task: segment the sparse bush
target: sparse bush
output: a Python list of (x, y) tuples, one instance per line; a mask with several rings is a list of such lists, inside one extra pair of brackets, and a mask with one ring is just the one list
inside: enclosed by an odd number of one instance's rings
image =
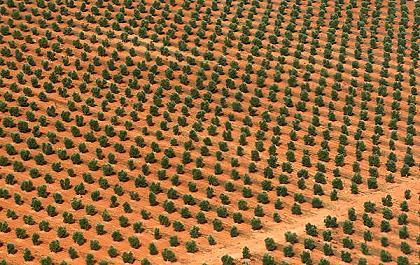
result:
[(165, 248), (162, 252), (162, 256), (165, 262), (166, 261), (175, 262), (176, 260), (176, 256), (174, 252), (172, 250)]
[(283, 249), (283, 253), (285, 257), (293, 257), (295, 254), (294, 250), (292, 245), (286, 245)]
[(267, 238), (264, 240), (266, 248), (268, 251), (272, 251), (276, 249), (277, 247), (277, 246), (273, 238)]
[(232, 265), (234, 264), (234, 260), (231, 256), (227, 255), (223, 255), (221, 258), (222, 264), (225, 265)]

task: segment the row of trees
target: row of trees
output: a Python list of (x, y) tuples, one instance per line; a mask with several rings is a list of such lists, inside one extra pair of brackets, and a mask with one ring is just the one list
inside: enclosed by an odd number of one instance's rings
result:
[[(59, 182), (66, 191), (72, 184), (75, 194), (90, 194), (89, 184), (98, 183), (102, 189), (111, 186), (105, 177), (117, 175), (120, 182), (133, 180), (143, 186), (141, 177), (135, 178), (132, 171), (140, 169), (149, 179), (152, 173), (150, 164), (160, 163), (161, 168), (157, 174), (159, 180), (175, 183), (179, 177), (166, 175), (173, 169), (182, 176), (190, 173), (197, 182), (204, 177), (201, 169), (212, 168), (214, 174), (207, 177), (210, 185), (224, 187), (223, 193), (217, 188), (205, 189), (207, 199), (218, 198), (226, 205), (237, 203), (239, 210), (246, 210), (246, 200), (255, 197), (260, 204), (254, 210), (256, 217), (264, 216), (264, 203), (273, 202), (277, 210), (283, 208), (280, 200), (268, 201), (268, 194), (289, 195), (287, 186), (295, 171), (299, 178), (298, 187), (303, 190), (314, 179), (313, 191), (315, 196), (323, 196), (330, 159), (334, 161), (336, 167), (333, 172), (331, 199), (337, 199), (337, 191), (348, 187), (345, 179), (341, 177), (340, 168), (350, 164), (346, 148), (358, 97), (356, 88), (360, 88), (358, 78), (360, 67), (364, 68), (360, 121), (354, 138), (358, 139), (351, 192), (358, 193), (358, 185), (365, 182), (361, 169), (364, 163), (366, 147), (363, 138), (370, 134), (365, 123), (369, 118), (369, 103), (375, 81), (370, 75), (374, 69), (373, 50), (378, 46), (376, 36), (380, 6), (372, 13), (371, 48), (367, 53), (368, 62), (361, 67), (359, 61), (365, 57), (362, 47), (368, 36), (364, 26), (369, 24), (368, 1), (362, 3), (352, 66), (351, 78), (342, 111), (332, 102), (341, 99), (340, 92), (347, 79), (345, 74), (352, 19), (352, 9), (358, 6), (354, 0), (346, 6), (347, 21), (342, 27), (341, 45), (335, 70), (331, 64), (336, 61), (335, 43), (343, 7), (337, 0), (333, 15), (327, 16), (328, 1), (324, 1), (316, 14), (319, 18), (314, 29), (310, 17), (315, 14), (310, 0), (303, 14), (300, 0), (289, 9), (285, 0), (278, 7), (268, 3), (259, 23), (252, 23), (262, 6), (256, 1), (251, 3), (252, 8), (244, 14), (246, 2), (240, 2), (226, 32), (225, 27), (233, 3), (227, 2), (217, 23), (212, 23), (211, 11), (218, 11), (218, 4), (214, 1), (209, 11), (203, 11), (204, 3), (198, 2), (189, 22), (183, 21), (191, 5), (187, 1), (173, 14), (168, 14), (173, 23), (165, 33), (167, 25), (164, 19), (156, 21), (156, 17), (170, 12), (169, 6), (156, 1), (148, 8), (141, 2), (135, 9), (130, 1), (124, 1), (125, 8), (118, 10), (98, 1), (89, 8), (84, 3), (75, 14), (77, 21), (98, 22), (97, 34), (79, 32), (74, 22), (68, 21), (62, 33), (77, 36), (72, 48), (63, 49), (64, 39), (60, 37), (58, 23), (64, 23), (59, 16), (55, 25), (53, 14), (72, 12), (75, 6), (69, 2), (58, 4), (48, 4), (38, 1), (37, 6), (48, 10), (31, 9), (32, 16), (43, 17), (39, 22), (41, 28), (52, 22), (54, 32), (15, 26), (15, 22), (23, 18), (14, 8), (24, 10), (26, 5), (7, 2), (13, 13), (1, 31), (8, 39), (9, 32), (17, 43), (39, 44), (34, 53), (46, 60), (37, 61), (31, 56), (23, 56), (29, 52), (26, 44), (19, 46), (12, 40), (0, 52), (12, 62), (1, 62), (9, 68), (1, 71), (1, 75), (6, 81), (16, 71), (17, 83), (11, 84), (0, 105), (2, 112), (10, 114), (2, 122), (13, 142), (4, 147), (11, 159), (1, 156), (1, 166), (11, 165), (16, 173), (28, 172), (31, 178), (41, 177), (43, 170), (26, 168), (27, 161), (33, 159), (40, 167), (48, 163), (46, 157), (56, 155), (58, 159), (51, 164), (51, 172), (43, 175), (47, 184), (52, 184), (57, 173), (65, 170), (66, 160), (70, 160), (75, 165), (87, 166), (90, 171), (102, 171), (103, 177), (94, 180), (90, 172), (82, 175), (84, 182), (70, 183), (76, 172), (67, 169), (68, 177)], [(380, 140), (387, 130), (382, 129), (382, 117), (387, 106), (382, 98), (377, 98), (372, 154), (368, 158), (369, 169), (368, 188), (377, 188), (381, 155)], [(387, 125), (389, 130), (395, 130), (398, 123), (404, 68), (399, 66), (393, 85), (392, 121)], [(148, 45), (143, 61), (135, 64), (138, 50), (124, 48), (128, 35), (137, 32), (143, 38), (150, 37), (157, 45)], [(387, 98), (386, 80), (392, 51), (393, 34), (388, 31), (389, 38), (384, 39), (385, 54), (378, 93)], [(14, 179), (22, 174), (11, 174), (6, 177), (9, 186), (18, 183), (24, 192), (35, 192), (42, 198), (48, 195), (46, 185), (36, 186), (29, 180)], [(322, 133), (324, 140), (320, 143), (316, 139), (325, 103), (324, 95), (328, 82), (334, 80), (328, 106), (328, 119), (332, 122)], [(67, 109), (49, 107), (44, 115), (37, 117), (36, 94), (41, 101), (49, 102), (55, 94), (67, 101)], [(169, 212), (179, 210), (184, 218), (194, 214), (169, 202), (177, 200), (168, 189), (168, 201), (157, 201), (155, 191), (149, 194), (150, 205), (160, 204)], [(47, 136), (49, 143), (42, 144), (40, 129), (49, 124), (53, 124), (58, 135), (70, 132), (74, 139), (64, 138), (65, 149), (56, 148), (54, 144), (61, 144), (61, 139), (51, 132)], [(289, 123), (292, 128), (285, 158), (279, 161), (276, 149), (285, 128)], [(407, 145), (413, 145), (415, 104), (415, 97), (409, 99), (408, 133), (404, 140)], [(341, 129), (337, 151), (330, 149), (329, 142), (333, 122), (342, 118), (344, 125)], [(232, 168), (242, 166), (243, 156), (250, 157), (247, 174), (241, 175), (223, 162), (232, 152), (237, 155), (229, 161)], [(192, 140), (185, 143), (183, 152), (174, 153), (178, 144), (175, 136), (169, 140), (165, 135), (171, 128), (174, 135), (187, 135)], [(405, 177), (415, 164), (411, 149), (407, 149), (401, 173)], [(293, 214), (301, 214), (301, 204), (308, 200), (303, 194), (293, 192), (295, 203), (290, 207)], [(323, 48), (321, 76), (318, 80), (312, 80), (319, 48)], [(315, 92), (317, 106), (312, 109), (312, 124), (307, 123), (303, 113), (307, 112), (311, 94)], [(277, 95), (284, 93), (282, 108), (261, 112), (268, 102), (278, 102)], [(391, 152), (386, 165), (389, 172), (396, 173), (400, 164)], [(145, 138), (130, 138), (129, 133), (136, 124), (148, 124), (140, 130)], [(149, 144), (150, 132), (159, 140), (168, 140), (173, 147), (166, 149), (153, 142)], [(118, 195), (123, 192), (121, 186), (114, 186), (115, 195), (109, 198), (110, 207), (118, 207)], [(399, 28), (398, 64), (404, 61), (402, 53), (404, 30)], [(310, 34), (306, 31), (312, 31), (310, 57), (306, 58), (302, 54)], [(191, 204), (205, 196), (201, 195), (182, 196), (183, 203)], [(390, 2), (386, 27), (390, 30), (395, 5)], [(101, 146), (95, 150), (96, 159), (84, 159), (94, 143)], [(307, 149), (301, 161), (297, 161), (297, 151), (302, 142)], [(235, 202), (228, 193), (241, 190), (244, 198)], [(322, 199), (310, 196), (312, 207), (319, 208), (323, 206)], [(274, 32), (267, 30), (270, 17), (276, 11)], [(304, 76), (298, 76), (302, 60), (309, 60)], [(296, 170), (300, 163), (307, 168), (315, 166), (317, 172), (309, 177), (309, 169)], [(227, 217), (227, 209), (223, 207), (214, 208), (220, 218)], [(327, 42), (319, 35), (329, 19)], [(390, 149), (394, 151), (398, 136), (395, 131), (389, 143)], [(215, 24), (215, 33), (208, 38), (205, 33), (209, 24)], [(128, 152), (131, 160), (118, 162), (118, 154)], [(31, 202), (35, 211), (44, 208), (38, 198)], [(50, 217), (56, 214), (55, 205), (48, 205), (45, 209)], [(222, 35), (226, 36), (221, 51), (214, 47)], [(179, 42), (174, 38), (182, 24), (185, 32)], [(249, 54), (245, 69), (239, 68), (239, 62), (244, 61), (241, 54)], [(229, 118), (223, 131), (217, 129), (223, 125), (215, 117)], [(303, 26), (298, 34), (296, 25), (302, 13), (304, 17)], [(239, 139), (232, 138), (241, 121), (243, 125)], [(292, 67), (288, 72), (286, 60), (294, 51)], [(252, 226), (259, 230), (261, 223), (257, 217), (250, 221)], [(407, 14), (403, 7), (401, 26), (407, 26)], [(92, 201), (101, 200), (100, 191), (92, 191)], [(283, 88), (270, 82), (281, 82), (284, 77), (289, 87)], [(257, 141), (253, 150), (246, 151), (246, 147), (256, 137)], [(195, 183), (189, 181), (188, 189), (192, 194), (197, 189)], [(238, 48), (237, 60), (233, 60), (228, 52)], [(115, 32), (121, 33), (122, 42), (114, 44)], [(200, 110), (194, 118), (188, 110), (199, 106)], [(64, 200), (58, 192), (53, 194), (56, 204)], [(16, 150), (15, 146), (24, 141), (28, 149)], [(15, 96), (26, 84), (34, 87), (23, 89), (25, 96)], [(203, 159), (213, 154), (218, 161), (213, 163)], [(81, 209), (81, 205), (77, 200), (71, 202), (72, 208)], [(410, 72), (410, 85), (415, 87), (415, 74)], [(19, 72), (13, 59), (14, 50), (16, 62), (24, 63)], [(168, 48), (176, 47), (175, 41), (179, 43), (179, 51), (172, 53)], [(275, 177), (282, 185), (274, 186), (269, 179)], [(191, 48), (191, 42), (203, 48), (204, 52)], [(266, 151), (264, 144), (270, 136), (272, 144)], [(240, 214), (232, 213), (235, 222), (241, 222)], [(263, 167), (258, 166), (267, 153), (268, 158)], [(23, 203), (17, 192), (14, 198), (16, 203)], [(197, 72), (196, 84), (188, 77)], [(113, 128), (123, 124), (125, 129), (117, 132)], [(291, 45), (298, 35), (299, 41), (295, 49)], [(244, 27), (239, 27), (239, 18), (245, 18)], [(144, 119), (139, 117), (142, 110), (149, 113)], [(137, 166), (136, 159), (143, 156), (144, 162)], [(230, 142), (241, 144), (231, 151)], [(186, 88), (196, 85), (188, 97)], [(259, 128), (253, 136), (248, 127)], [(51, 69), (53, 61), (64, 63)], [(268, 76), (274, 62), (275, 75)], [(103, 154), (109, 146), (115, 153)], [(194, 162), (197, 167), (190, 171), (189, 164)], [(110, 109), (115, 109), (115, 115), (109, 118)], [(6, 189), (2, 189), (2, 197), (8, 197)], [(27, 110), (25, 114), (28, 122), (19, 120)], [(123, 203), (124, 210), (129, 211), (130, 205)], [(30, 16), (24, 18), (29, 24), (33, 21)], [(21, 36), (31, 33), (36, 39)], [(194, 148), (200, 148), (201, 160)], [(165, 157), (160, 158), (160, 149), (164, 150)], [(266, 180), (255, 176), (262, 172)], [(206, 128), (206, 118), (213, 123)], [(178, 108), (182, 115), (175, 120)], [(128, 88), (122, 91), (122, 84), (128, 84)], [(321, 144), (319, 150), (311, 147), (317, 144)], [(37, 122), (41, 125), (30, 126), (30, 122)], [(82, 70), (88, 70), (82, 75), (77, 73)], [(77, 110), (84, 115), (73, 115)], [(102, 28), (109, 29), (104, 36)], [(233, 95), (236, 101), (229, 105)], [(98, 116), (85, 121), (85, 117)], [(90, 214), (96, 210), (88, 207)], [(313, 85), (320, 85), (313, 92)], [(394, 181), (392, 175), (386, 180)], [(198, 117), (200, 122), (191, 122)], [(216, 221), (216, 230), (221, 228)], [(43, 78), (50, 79), (41, 84)], [(13, 106), (15, 99), (19, 107)], [(141, 41), (133, 38), (132, 43)], [(219, 148), (215, 153), (212, 146)], [(195, 32), (197, 38), (191, 41)], [(205, 137), (206, 130), (211, 137)], [(301, 131), (307, 133), (301, 138)], [(129, 168), (120, 171), (121, 166)], [(233, 181), (225, 181), (228, 176)]]

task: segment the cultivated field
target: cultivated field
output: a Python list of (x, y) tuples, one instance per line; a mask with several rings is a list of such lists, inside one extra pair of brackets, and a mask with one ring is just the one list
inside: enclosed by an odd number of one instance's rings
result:
[(420, 3), (409, 0), (138, 0), (91, 0), (0, 0), (0, 264), (209, 264), (321, 264), (418, 264), (420, 259), (420, 128), (418, 116)]

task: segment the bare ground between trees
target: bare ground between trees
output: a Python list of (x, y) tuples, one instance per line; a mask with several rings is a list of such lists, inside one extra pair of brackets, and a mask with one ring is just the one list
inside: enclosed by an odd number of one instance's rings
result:
[(282, 215), (283, 219), (281, 223), (274, 223), (265, 225), (263, 229), (258, 231), (250, 231), (246, 234), (241, 236), (243, 240), (231, 240), (228, 238), (222, 242), (218, 242), (219, 248), (205, 249), (199, 255), (195, 254), (186, 256), (179, 259), (180, 264), (219, 264), (223, 255), (227, 254), (233, 257), (237, 261), (242, 260), (242, 250), (246, 245), (251, 251), (251, 255), (255, 260), (262, 256), (266, 251), (264, 241), (265, 238), (270, 237), (274, 239), (277, 244), (285, 244), (284, 233), (288, 231), (295, 232), (298, 236), (302, 236), (305, 232), (305, 224), (310, 223), (319, 227), (324, 227), (324, 218), (329, 215), (337, 217), (338, 221), (342, 221), (347, 215), (347, 209), (353, 207), (358, 212), (363, 211), (363, 203), (367, 201), (372, 201), (379, 205), (381, 204), (381, 198), (390, 193), (394, 199), (402, 198), (406, 189), (411, 189), (414, 197), (420, 195), (420, 176), (417, 175), (406, 178), (401, 178), (398, 183), (388, 183), (380, 187), (376, 190), (355, 195), (348, 193), (341, 193), (338, 203), (333, 204), (329, 203), (323, 208), (304, 213), (300, 216), (287, 215)]

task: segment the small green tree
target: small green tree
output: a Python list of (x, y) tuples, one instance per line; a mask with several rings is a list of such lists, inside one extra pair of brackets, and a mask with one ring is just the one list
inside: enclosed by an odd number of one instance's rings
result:
[(308, 222), (305, 226), (306, 233), (309, 235), (313, 236), (317, 236), (318, 234), (317, 228), (316, 226), (309, 223)]
[(141, 245), (140, 241), (137, 236), (130, 236), (129, 238), (128, 236), (128, 241), (131, 247), (135, 249), (138, 249)]
[(403, 253), (407, 255), (411, 254), (412, 250), (409, 244), (408, 243), (403, 241), (402, 243), (401, 241), (400, 249)]
[(81, 232), (78, 231), (74, 232), (72, 237), (73, 241), (79, 245), (83, 245), (86, 241), (82, 232)]
[(185, 245), (187, 250), (187, 252), (192, 253), (194, 253), (198, 251), (197, 245), (195, 241), (193, 240), (189, 240), (191, 241), (187, 241)]
[(292, 213), (292, 214), (297, 215), (301, 215), (302, 213), (301, 207), (300, 204), (299, 204), (295, 202), (292, 207), (291, 209)]
[(179, 246), (180, 243), (178, 237), (176, 236), (171, 236), (169, 239), (169, 243), (171, 247), (174, 247)]
[(176, 260), (176, 256), (174, 252), (172, 250), (165, 248), (162, 252), (162, 256), (165, 262), (166, 261), (175, 262)]
[(380, 258), (382, 262), (390, 262), (392, 261), (392, 257), (390, 253), (389, 252), (385, 250), (381, 250), (380, 253)]
[(54, 252), (55, 253), (59, 252), (62, 249), (58, 240), (54, 240), (50, 242), (49, 247), (50, 251)]
[(7, 249), (7, 253), (12, 255), (18, 252), (17, 251), (17, 250), (14, 244), (12, 243), (7, 243), (6, 247)]
[(262, 228), (262, 224), (261, 219), (254, 217), (256, 218), (251, 219), (251, 228), (254, 230), (258, 230)]
[(273, 238), (267, 238), (263, 241), (265, 242), (265, 246), (268, 251), (272, 251), (276, 249), (277, 247), (277, 246)]
[(301, 255), (301, 262), (304, 264), (309, 265), (313, 264), (312, 261), (313, 263), (310, 252), (308, 251), (303, 251)]
[(221, 258), (222, 264), (225, 265), (233, 265), (234, 263), (234, 259), (230, 256), (226, 254), (225, 256), (224, 254)]
[(397, 259), (397, 265), (408, 265), (410, 264), (409, 261), (408, 257), (404, 256), (399, 256)]
[(135, 259), (133, 252), (129, 251), (125, 251), (127, 252), (123, 252), (122, 257), (123, 262), (125, 263), (129, 263), (130, 264), (134, 263)]
[(347, 220), (343, 223), (343, 232), (346, 234), (350, 235), (354, 233), (353, 223), (351, 221)]
[(68, 250), (69, 257), (72, 259), (75, 259), (79, 257), (79, 256), (76, 249), (72, 247), (71, 246)]
[(316, 246), (314, 240), (311, 238), (305, 238), (303, 243), (304, 243), (305, 250), (306, 249), (313, 250)]
[(213, 236), (211, 235), (210, 234), (207, 238), (207, 240), (210, 246), (211, 245), (215, 245), (217, 243)]
[(296, 233), (294, 232), (287, 231), (284, 235), (285, 237), (286, 242), (289, 242), (290, 244), (294, 244), (298, 242), (298, 237)]
[(111, 246), (110, 246), (107, 251), (108, 255), (112, 258), (114, 258), (118, 256), (119, 255), (118, 251), (115, 247)]
[(245, 246), (242, 251), (242, 258), (245, 259), (249, 259), (251, 256), (249, 248), (246, 246)]
[(158, 251), (156, 245), (152, 242), (153, 243), (149, 243), (148, 248), (150, 256), (151, 255), (157, 255), (158, 253)]
[(341, 260), (347, 263), (351, 263), (353, 259), (352, 260), (351, 253), (347, 251), (341, 251)]
[(293, 249), (293, 246), (291, 245), (286, 245), (283, 249), (283, 253), (285, 257), (292, 257), (296, 254), (295, 253)]
[(34, 257), (31, 252), (30, 249), (26, 248), (25, 247), (23, 254), (24, 261), (27, 261), (28, 262), (33, 260), (34, 258)]

